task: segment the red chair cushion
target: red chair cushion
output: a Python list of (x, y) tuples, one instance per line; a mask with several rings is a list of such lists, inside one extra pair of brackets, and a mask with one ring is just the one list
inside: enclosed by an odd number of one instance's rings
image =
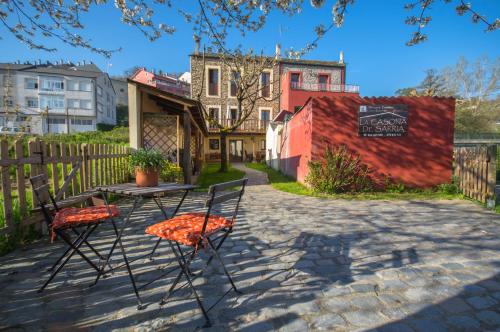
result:
[(52, 223), (52, 228), (56, 229), (74, 227), (81, 225), (94, 223), (108, 218), (115, 217), (119, 215), (119, 211), (116, 205), (109, 205), (111, 215), (110, 215), (106, 206), (102, 205), (100, 206), (93, 206), (81, 208), (72, 207), (64, 208), (58, 211), (55, 216)]
[[(147, 227), (145, 231), (148, 234), (160, 237), (161, 238), (178, 242), (190, 246), (197, 246), (201, 238), (201, 233), (205, 219), (205, 213), (189, 213), (181, 215), (175, 217)], [(205, 231), (205, 236), (208, 236), (226, 227), (231, 227), (233, 223), (229, 220), (223, 217), (214, 215), (210, 215)]]

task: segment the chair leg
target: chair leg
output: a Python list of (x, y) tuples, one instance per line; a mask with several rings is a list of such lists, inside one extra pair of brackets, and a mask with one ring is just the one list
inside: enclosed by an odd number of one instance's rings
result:
[[(85, 236), (83, 238), (82, 242), (79, 246), (74, 248), (77, 254), (85, 260), (91, 267), (97, 271), (99, 271), (99, 268), (85, 255), (81, 252), (79, 248), (81, 244), (83, 244), (94, 230), (95, 230), (98, 225), (99, 224), (92, 224), (94, 225), (89, 225), (86, 230), (83, 234), (90, 228), (89, 233)], [(68, 235), (62, 234), (61, 233), (60, 237), (73, 248), (73, 246), (71, 242), (71, 239), (66, 236)]]
[[(172, 294), (176, 286), (179, 282), (182, 276), (183, 272), (181, 271), (180, 271), (173, 283), (169, 289), (166, 296), (164, 296), (160, 302), (160, 305), (164, 305), (170, 297)], [(193, 250), (187, 262), (187, 265), (189, 265), (191, 261), (192, 261), (197, 251)]]
[(198, 305), (205, 319), (205, 323), (204, 327), (209, 327), (211, 326), (211, 322), (206, 311), (200, 298), (199, 297), (197, 292), (191, 280), (188, 269), (184, 265), (180, 255), (183, 255), (181, 250), (180, 254), (176, 251), (176, 249), (174, 245), (173, 245), (171, 241), (169, 241), (171, 247), (174, 254), (175, 255), (182, 272), (186, 278), (187, 282), (190, 287), (192, 292), (196, 299)]
[(216, 249), (213, 245), (212, 241), (208, 238), (207, 239), (208, 245), (212, 252), (214, 257), (219, 261), (222, 266), (224, 271), (232, 286), (235, 292), (239, 294), (242, 294), (242, 292), (237, 289), (230, 275), (218, 253)]
[[(85, 240), (84, 243), (85, 244), (96, 254), (99, 259), (103, 260), (104, 258), (89, 242)], [(76, 229), (72, 228), (72, 231), (78, 236), (80, 234)]]
[[(215, 249), (217, 251), (218, 251), (226, 239), (230, 232), (230, 230), (227, 230), (221, 239), (218, 243)], [(213, 253), (208, 259), (206, 263), (206, 268), (210, 264), (214, 257)]]
[[(89, 225), (86, 230), (78, 236), (78, 237), (73, 243), (69, 242), (70, 248), (72, 249), (71, 251), (64, 260), (58, 267), (51, 275), (47, 281), (44, 284), (38, 291), (39, 293), (43, 291), (49, 284), (54, 278), (62, 269), (76, 252), (77, 252), (79, 247), (83, 244), (83, 240), (89, 237), (95, 227), (93, 228), (92, 229)], [(64, 255), (57, 261), (60, 261), (68, 252), (67, 250)]]

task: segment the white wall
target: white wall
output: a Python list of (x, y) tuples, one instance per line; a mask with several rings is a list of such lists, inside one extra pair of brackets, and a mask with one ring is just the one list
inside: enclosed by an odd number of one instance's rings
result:
[[(14, 102), (13, 110), (17, 104), (21, 111), (40, 113), (45, 111), (40, 100), (47, 96), (58, 96), (64, 99), (64, 106), (60, 108), (49, 108), (49, 117), (64, 119), (65, 124), (50, 124), (50, 133), (67, 132), (67, 128), (66, 117), (76, 120), (92, 120), (92, 125), (70, 124), (70, 131), (89, 131), (96, 130), (96, 123), (116, 124), (116, 95), (111, 82), (107, 74), (103, 73), (98, 76), (97, 79), (84, 77), (47, 74), (42, 74), (34, 72), (10, 70), (10, 75), (13, 86), (10, 93)], [(42, 88), (42, 81), (49, 77), (60, 78), (64, 83), (64, 89), (61, 91), (44, 91)], [(47, 124), (47, 120), (45, 116), (32, 116), (31, 132), (39, 134), (46, 133), (48, 128)], [(69, 90), (69, 81), (78, 81), (83, 83), (90, 84), (90, 91), (79, 91)], [(27, 89), (24, 81), (28, 78), (35, 79), (38, 84), (38, 89)], [(4, 94), (3, 79), (7, 76), (5, 70), (1, 73), (0, 88), (0, 100)], [(38, 107), (32, 107), (28, 106), (27, 101), (28, 97), (38, 100)], [(86, 101), (74, 107), (68, 102), (71, 100), (79, 100)], [(102, 87), (102, 96), (96, 96), (98, 86)], [(102, 111), (98, 113), (97, 108), (98, 101), (101, 106)]]
[(279, 170), (279, 154), (281, 151), (281, 137), (280, 133), (283, 128), (283, 123), (271, 122), (268, 126), (266, 133), (266, 164), (276, 170)]

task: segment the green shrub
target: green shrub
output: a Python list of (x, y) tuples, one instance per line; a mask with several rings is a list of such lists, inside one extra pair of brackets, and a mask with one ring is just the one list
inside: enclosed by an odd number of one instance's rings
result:
[(158, 170), (162, 170), (166, 163), (166, 161), (162, 154), (158, 151), (153, 149), (139, 149), (133, 152), (132, 152), (129, 158), (129, 167), (132, 172), (137, 168), (143, 170), (151, 169)]
[(404, 184), (400, 182), (396, 182), (389, 176), (385, 178), (384, 184), (384, 188), (386, 192), (393, 193), (402, 193), (406, 191), (407, 189)]
[(440, 193), (447, 194), (461, 194), (462, 192), (458, 185), (458, 179), (455, 177), (453, 177), (451, 183), (445, 183), (441, 184), (436, 187), (436, 191)]
[(366, 191), (372, 189), (372, 182), (370, 176), (370, 169), (361, 161), (360, 156), (347, 150), (346, 146), (340, 146), (333, 149), (327, 148), (324, 153), (324, 160), (316, 161), (312, 161), (308, 162), (309, 172), (305, 180), (311, 187), (314, 191), (331, 194), (338, 193), (355, 192)]
[(182, 168), (174, 163), (167, 161), (162, 169), (160, 173), (160, 178), (165, 182), (181, 182), (183, 178)]

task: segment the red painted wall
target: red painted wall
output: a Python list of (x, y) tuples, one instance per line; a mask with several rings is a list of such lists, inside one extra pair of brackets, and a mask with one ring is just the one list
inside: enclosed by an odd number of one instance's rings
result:
[[(345, 144), (350, 150), (359, 154), (364, 162), (372, 169), (374, 178), (381, 183), (387, 176), (410, 187), (428, 187), (443, 183), (450, 182), (452, 174), (453, 138), (455, 100), (451, 98), (435, 98), (431, 97), (365, 98), (351, 94), (336, 94), (335, 96), (310, 99), (307, 104), (307, 108), (311, 114), (309, 123), (302, 118), (297, 116), (303, 111), (296, 114), (289, 123), (290, 127), (294, 126), (294, 131), (289, 131), (288, 144), (294, 147), (294, 155), (308, 155), (313, 159), (322, 159), (325, 147)], [(358, 111), (360, 105), (392, 105), (402, 104), (408, 105), (408, 129), (407, 136), (386, 138), (382, 137), (358, 137)], [(312, 127), (310, 152), (306, 150), (310, 147), (302, 146), (302, 136), (296, 133), (307, 130)], [(307, 167), (303, 168), (303, 163), (299, 160), (296, 177), (301, 183), (307, 174)]]
[[(280, 98), (280, 106), (281, 110), (287, 110), (291, 112), (294, 112), (296, 106), (303, 106), (308, 99), (312, 97), (317, 98), (333, 96), (339, 94), (339, 92), (327, 91), (311, 91), (307, 90), (291, 89), (290, 82), (290, 76), (291, 72), (287, 72), (282, 74), (281, 81), (281, 86), (282, 92)], [(341, 73), (341, 84), (345, 84), (345, 67)], [(353, 95), (357, 95), (357, 93), (352, 93)]]
[[(284, 131), (282, 148), (280, 156), (280, 170), (285, 174), (297, 179), (301, 182), (304, 182), (304, 177), (307, 173), (308, 162), (311, 160), (312, 146), (312, 104), (308, 104), (298, 113), (294, 116), (294, 120), (287, 123)], [(293, 136), (293, 140), (287, 139)]]

